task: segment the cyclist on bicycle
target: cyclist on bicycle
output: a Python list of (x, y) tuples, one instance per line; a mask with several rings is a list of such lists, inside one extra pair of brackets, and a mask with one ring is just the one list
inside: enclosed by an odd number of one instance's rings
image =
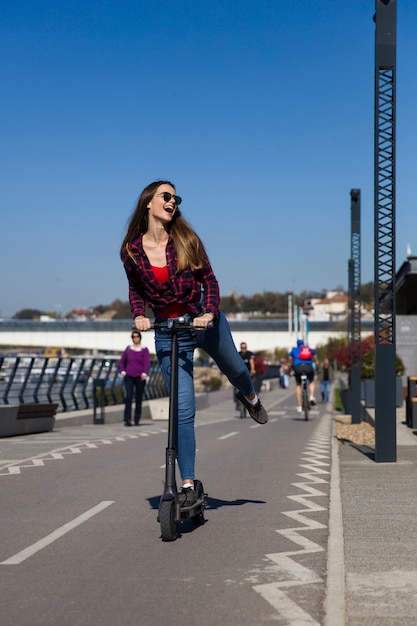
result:
[[(247, 349), (247, 345), (245, 342), (241, 342), (240, 349), (239, 353), (246, 365), (246, 366), (250, 373), (253, 381), (256, 374), (255, 363), (255, 357), (254, 353)], [(239, 410), (241, 404), (237, 396), (238, 389), (234, 388), (233, 392), (233, 396), (236, 406), (236, 410)]]
[(317, 361), (316, 351), (305, 344), (302, 339), (297, 339), (297, 346), (292, 349), (289, 354), (289, 369), (293, 368), (296, 381), (296, 392), (297, 412), (302, 413), (301, 384), (301, 377), (302, 373), (306, 374), (309, 381), (310, 393), (310, 405), (316, 405), (314, 393), (315, 391), (314, 377), (315, 373), (314, 369), (314, 365)]

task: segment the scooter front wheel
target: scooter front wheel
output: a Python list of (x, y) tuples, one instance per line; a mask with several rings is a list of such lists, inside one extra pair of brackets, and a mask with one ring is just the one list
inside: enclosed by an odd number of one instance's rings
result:
[(161, 536), (163, 541), (174, 541), (177, 537), (178, 534), (177, 523), (175, 520), (175, 500), (164, 500), (160, 503), (159, 512), (159, 519), (161, 531)]

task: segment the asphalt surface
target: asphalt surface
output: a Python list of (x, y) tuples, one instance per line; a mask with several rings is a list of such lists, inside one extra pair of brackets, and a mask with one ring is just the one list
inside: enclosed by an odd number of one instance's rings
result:
[(209, 394), (210, 406), (197, 412), (197, 471), (209, 496), (205, 525), (196, 528), (188, 521), (180, 525), (176, 542), (162, 542), (156, 517), (164, 473), (164, 454), (167, 422), (146, 420), (139, 428), (126, 428), (120, 422), (93, 426), (89, 415), (85, 425), (68, 426), (58, 420), (54, 432), (0, 440), (0, 486), (2, 509), (0, 540), (1, 623), (7, 626), (114, 624), (133, 625), (190, 624), (252, 626), (271, 622), (284, 625), (411, 625), (417, 622), (417, 534), (414, 514), (417, 509), (416, 436), (402, 424), (401, 409), (398, 415), (398, 463), (375, 464), (371, 450), (337, 442), (331, 405), (317, 404), (307, 423), (296, 413), (293, 387), (264, 392), (262, 396), (270, 415), (269, 423), (260, 427), (250, 419), (238, 419), (229, 391)]

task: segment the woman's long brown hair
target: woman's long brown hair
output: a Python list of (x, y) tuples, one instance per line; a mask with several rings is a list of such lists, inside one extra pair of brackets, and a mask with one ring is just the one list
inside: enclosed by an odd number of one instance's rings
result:
[[(187, 266), (194, 270), (202, 269), (207, 258), (206, 252), (203, 243), (191, 226), (183, 217), (177, 207), (168, 231), (172, 236), (177, 253), (178, 261), (178, 272), (183, 271)], [(129, 221), (127, 231), (120, 250), (121, 255), (126, 250), (129, 255), (136, 264), (136, 261), (130, 249), (130, 245), (138, 236), (147, 232), (148, 228), (148, 205), (161, 185), (165, 184), (170, 185), (175, 191), (175, 187), (171, 182), (160, 180), (151, 183), (144, 188), (140, 196), (136, 207)]]

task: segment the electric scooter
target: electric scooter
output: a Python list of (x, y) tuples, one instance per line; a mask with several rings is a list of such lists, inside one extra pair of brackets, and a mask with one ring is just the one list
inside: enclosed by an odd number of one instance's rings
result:
[(204, 511), (207, 505), (207, 497), (202, 484), (199, 480), (194, 480), (194, 487), (197, 497), (196, 502), (190, 506), (180, 506), (179, 497), (176, 481), (177, 442), (178, 407), (178, 333), (182, 330), (198, 329), (181, 317), (177, 319), (168, 319), (167, 322), (159, 323), (154, 322), (151, 327), (155, 329), (169, 329), (171, 333), (171, 373), (170, 380), (169, 403), (168, 440), (166, 451), (165, 478), (163, 493), (160, 500), (157, 520), (161, 529), (161, 537), (163, 541), (174, 541), (178, 536), (178, 524), (182, 521), (190, 519), (195, 526), (203, 525), (204, 521)]

